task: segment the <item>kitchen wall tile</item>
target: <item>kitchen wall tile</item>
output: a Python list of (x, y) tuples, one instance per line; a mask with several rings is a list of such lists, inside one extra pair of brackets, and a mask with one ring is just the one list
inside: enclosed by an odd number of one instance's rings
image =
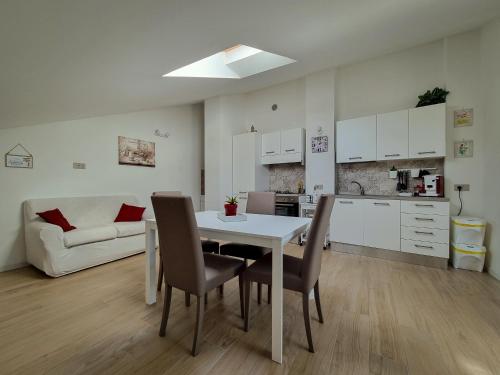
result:
[[(430, 170), (430, 174), (437, 174), (444, 175), (444, 159), (425, 159), (421, 160), (412, 160), (390, 161), (359, 163), (337, 164), (336, 171), (337, 193), (351, 193), (355, 194), (359, 193), (359, 187), (350, 181), (357, 181), (365, 188), (365, 193), (369, 195), (397, 195), (398, 191), (396, 190), (397, 180), (389, 178), (389, 171), (393, 166), (398, 169), (415, 169), (438, 168), (435, 170)], [(413, 188), (423, 180), (409, 177), (409, 191), (413, 192)]]
[(285, 191), (298, 192), (298, 189), (300, 182), (304, 187), (305, 183), (305, 168), (303, 165), (296, 163), (291, 163), (289, 164), (275, 164), (269, 166), (270, 177), (269, 190), (274, 191)]

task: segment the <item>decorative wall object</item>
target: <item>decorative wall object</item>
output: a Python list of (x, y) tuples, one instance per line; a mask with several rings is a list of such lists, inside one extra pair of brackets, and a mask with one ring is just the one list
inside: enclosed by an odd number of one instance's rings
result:
[(446, 102), (446, 98), (449, 93), (450, 93), (448, 90), (437, 87), (435, 87), (432, 91), (428, 90), (422, 95), (418, 96), (419, 101), (416, 107), (420, 107), (437, 104), (444, 103)]
[(292, 163), (288, 164), (281, 164), (269, 165), (269, 191), (289, 191), (295, 193), (299, 191), (299, 186), (304, 184), (305, 178), (305, 167), (297, 163)]
[(155, 143), (153, 142), (119, 136), (118, 138), (119, 160), (119, 164), (142, 166), (155, 167)]
[(311, 148), (312, 146), (312, 153), (317, 153), (328, 152), (328, 136), (319, 136), (315, 137), (311, 138), (312, 143)]
[[(390, 169), (394, 166), (396, 170), (409, 169), (407, 170), (418, 169), (428, 169), (433, 174), (444, 175), (444, 158), (437, 159), (407, 160), (380, 161), (376, 162), (336, 164), (336, 176), (337, 192), (342, 193), (359, 194), (359, 186), (350, 183), (355, 180), (359, 182), (364, 188), (367, 195), (398, 195), (396, 188), (397, 180), (391, 179), (389, 175)], [(410, 178), (408, 190), (413, 191), (414, 187), (423, 180), (415, 178)]]
[(31, 153), (22, 145), (19, 143), (11, 148), (5, 155), (5, 167), (18, 168), (33, 168), (33, 157)]
[(461, 127), (472, 126), (473, 124), (473, 109), (472, 108), (468, 109), (454, 110), (454, 127)]
[(158, 129), (157, 128), (154, 132), (154, 135), (160, 137), (164, 138), (168, 138), (170, 137), (170, 133), (165, 131), (163, 132)]
[(455, 158), (468, 158), (473, 157), (473, 141), (471, 140), (462, 140), (464, 141), (460, 141), (454, 142), (454, 152)]

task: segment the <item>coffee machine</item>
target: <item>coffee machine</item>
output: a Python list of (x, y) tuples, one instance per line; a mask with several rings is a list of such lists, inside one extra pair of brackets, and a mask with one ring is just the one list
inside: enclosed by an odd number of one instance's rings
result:
[(440, 197), (444, 197), (444, 176), (440, 175), (423, 175), (424, 180), (425, 194), (419, 194), (425, 196)]

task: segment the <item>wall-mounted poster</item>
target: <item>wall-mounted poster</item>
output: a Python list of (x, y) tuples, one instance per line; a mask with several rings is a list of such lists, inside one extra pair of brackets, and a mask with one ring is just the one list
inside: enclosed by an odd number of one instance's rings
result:
[(328, 150), (328, 136), (318, 136), (316, 137), (312, 137), (312, 153), (318, 153), (327, 152)]
[(119, 136), (118, 138), (119, 158), (119, 164), (142, 166), (155, 167), (155, 143), (153, 142)]
[(21, 144), (17, 144), (17, 145), (10, 149), (5, 155), (5, 166), (12, 168), (33, 168), (33, 157), (31, 153), (23, 146)]
[(471, 140), (462, 140), (464, 141), (459, 141), (454, 143), (454, 152), (455, 158), (468, 158), (473, 157), (473, 141)]
[(455, 110), (454, 113), (454, 127), (461, 127), (472, 126), (473, 124), (473, 109), (471, 108), (469, 109)]

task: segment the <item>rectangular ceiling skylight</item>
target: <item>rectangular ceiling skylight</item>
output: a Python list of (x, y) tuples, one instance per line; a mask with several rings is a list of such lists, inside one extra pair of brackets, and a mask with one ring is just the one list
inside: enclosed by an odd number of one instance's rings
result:
[(227, 78), (240, 79), (295, 62), (295, 60), (282, 56), (244, 45), (237, 45), (195, 62), (163, 75), (163, 77), (192, 77), (215, 78)]

